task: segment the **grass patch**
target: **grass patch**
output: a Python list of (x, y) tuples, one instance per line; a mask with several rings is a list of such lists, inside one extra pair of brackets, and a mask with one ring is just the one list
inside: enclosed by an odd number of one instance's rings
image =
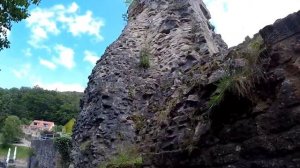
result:
[(140, 67), (144, 68), (145, 69), (149, 68), (150, 66), (150, 52), (146, 49), (142, 49), (140, 52)]
[(254, 81), (251, 79), (253, 74), (249, 74), (246, 72), (242, 71), (231, 75), (228, 75), (224, 77), (220, 80), (216, 86), (217, 86), (217, 88), (214, 92), (210, 98), (209, 103), (209, 107), (211, 108), (218, 105), (223, 101), (225, 96), (227, 92), (231, 92), (241, 97), (247, 97), (250, 99), (252, 99), (251, 89), (254, 87)]
[[(22, 147), (18, 146), (17, 149), (17, 159), (26, 159), (33, 155), (33, 152), (31, 148), (27, 147)], [(15, 146), (11, 145), (5, 146), (0, 145), (0, 156), (5, 157), (7, 156), (8, 149), (11, 148), (11, 157), (14, 153)]]
[(229, 55), (232, 59), (242, 58), (246, 61), (246, 65), (242, 67), (235, 68), (231, 68), (230, 65), (226, 69), (227, 75), (220, 80), (216, 86), (217, 86), (216, 90), (212, 94), (208, 103), (210, 108), (217, 106), (223, 101), (226, 93), (231, 92), (241, 97), (246, 97), (252, 101), (255, 99), (251, 91), (253, 91), (255, 84), (259, 83), (260, 81), (265, 79), (265, 78), (260, 58), (260, 53), (265, 49), (262, 38), (260, 36), (256, 36), (246, 45), (245, 49), (242, 49), (234, 51)]
[(140, 154), (138, 152), (134, 147), (130, 147), (128, 148), (124, 148), (120, 150), (119, 150), (118, 154), (114, 156), (107, 162), (100, 165), (99, 168), (106, 168), (110, 167), (114, 168), (129, 167), (140, 165), (142, 164), (142, 158)]
[(145, 117), (141, 114), (136, 113), (137, 114), (133, 114), (131, 117), (132, 120), (135, 124), (136, 131), (139, 131), (143, 128), (145, 124), (145, 119), (146, 121)]
[(89, 149), (91, 145), (92, 141), (90, 140), (88, 140), (82, 143), (81, 144), (79, 148), (81, 152), (82, 151), (83, 152)]

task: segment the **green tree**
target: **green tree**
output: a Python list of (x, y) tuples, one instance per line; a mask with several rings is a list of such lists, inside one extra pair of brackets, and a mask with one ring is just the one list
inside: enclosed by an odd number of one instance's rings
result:
[(62, 132), (63, 128), (63, 126), (61, 125), (55, 125), (53, 129), (54, 132), (57, 133)]
[(12, 115), (18, 116), (22, 120), (24, 124), (28, 123), (25, 119), (31, 121), (35, 119), (40, 120), (52, 121), (59, 125), (64, 125), (71, 119), (76, 117), (80, 110), (79, 104), (81, 98), (83, 94), (76, 92), (60, 92), (44, 90), (40, 88), (27, 88), (23, 87), (19, 89), (15, 88), (9, 89), (0, 89), (0, 131), (3, 126), (5, 120), (7, 116)]
[(18, 22), (22, 20), (27, 18), (29, 16), (29, 12), (28, 10), (29, 6), (33, 4), (37, 5), (40, 1), (41, 0), (1, 0), (0, 3), (0, 51), (5, 48), (8, 48), (10, 43), (9, 43), (7, 35), (8, 31), (10, 31), (12, 26), (12, 22)]
[(5, 121), (4, 124), (2, 131), (3, 137), (3, 142), (4, 144), (8, 144), (13, 142), (17, 140), (22, 137), (21, 122), (21, 120), (16, 116), (8, 116)]
[(69, 121), (67, 121), (69, 122), (65, 124), (63, 128), (63, 132), (67, 134), (70, 134), (71, 136), (73, 129), (74, 125), (76, 120), (74, 118), (72, 119)]
[(64, 137), (55, 138), (54, 141), (55, 148), (57, 149), (61, 156), (61, 164), (62, 168), (68, 168), (71, 161), (71, 157), (70, 157), (72, 146), (72, 141), (71, 137), (67, 136), (62, 136)]

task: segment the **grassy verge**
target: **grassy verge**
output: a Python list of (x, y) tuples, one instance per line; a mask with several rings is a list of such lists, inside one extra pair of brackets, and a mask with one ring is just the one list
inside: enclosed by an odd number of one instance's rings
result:
[[(18, 146), (17, 149), (17, 159), (26, 159), (32, 155), (32, 151), (31, 148), (27, 147), (22, 147)], [(13, 155), (15, 146), (11, 145), (7, 146), (4, 146), (0, 145), (0, 157), (6, 157), (7, 155), (8, 149), (11, 148), (11, 156)]]

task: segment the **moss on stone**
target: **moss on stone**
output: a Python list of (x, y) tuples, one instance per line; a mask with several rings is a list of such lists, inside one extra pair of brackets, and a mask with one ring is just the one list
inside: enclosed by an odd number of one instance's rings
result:
[(82, 151), (83, 152), (89, 149), (91, 145), (92, 141), (91, 143), (91, 140), (86, 140), (88, 141), (84, 141), (83, 144), (82, 142), (79, 148), (81, 152)]
[(142, 158), (138, 151), (135, 147), (131, 146), (132, 147), (124, 147), (120, 148), (117, 154), (109, 159), (108, 161), (103, 163), (99, 165), (99, 168), (117, 168), (139, 167), (142, 163)]

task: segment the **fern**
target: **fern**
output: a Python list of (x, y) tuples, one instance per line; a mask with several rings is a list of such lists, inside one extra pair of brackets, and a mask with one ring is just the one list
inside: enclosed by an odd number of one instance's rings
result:
[(265, 48), (263, 43), (263, 39), (259, 36), (255, 36), (250, 43), (247, 44), (246, 48), (238, 50), (235, 50), (229, 55), (232, 59), (241, 58), (245, 59), (247, 63), (245, 66), (239, 69), (230, 69), (230, 65), (227, 69), (228, 73), (225, 77), (221, 79), (217, 85), (217, 89), (212, 94), (208, 103), (210, 108), (214, 107), (220, 104), (224, 99), (226, 92), (231, 92), (241, 97), (246, 97), (251, 100), (255, 99), (250, 91), (254, 88), (255, 84), (265, 79), (262, 64), (259, 56)]
[(209, 107), (211, 108), (220, 104), (224, 99), (225, 93), (230, 90), (232, 90), (233, 84), (233, 78), (230, 76), (228, 75), (226, 76), (220, 80), (221, 81), (217, 84), (217, 88), (212, 95), (209, 101)]

